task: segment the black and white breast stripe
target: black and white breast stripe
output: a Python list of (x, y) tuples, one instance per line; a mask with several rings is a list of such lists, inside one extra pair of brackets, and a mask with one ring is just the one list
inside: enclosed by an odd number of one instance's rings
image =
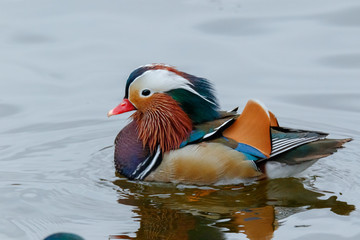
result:
[(160, 146), (159, 145), (155, 153), (151, 155), (147, 158), (140, 164), (137, 167), (130, 177), (132, 179), (138, 180), (142, 180), (152, 171), (157, 167), (159, 166), (162, 160), (162, 156), (160, 148)]
[(311, 136), (311, 137), (291, 138), (273, 138), (272, 141), (272, 151), (270, 155), (270, 157), (272, 157), (279, 154), (299, 146), (304, 144), (316, 141), (324, 138), (325, 137), (315, 136)]

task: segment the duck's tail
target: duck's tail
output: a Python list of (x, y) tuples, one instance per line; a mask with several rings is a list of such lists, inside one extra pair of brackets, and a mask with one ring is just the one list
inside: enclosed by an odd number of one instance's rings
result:
[(330, 155), (337, 151), (338, 148), (342, 148), (344, 143), (352, 141), (351, 137), (344, 139), (322, 139), (317, 141), (302, 145), (289, 151), (285, 152), (274, 157), (269, 159), (270, 160), (281, 162), (288, 164), (296, 164), (307, 161), (316, 160)]
[(334, 153), (346, 143), (351, 141), (351, 138), (347, 138), (345, 139), (323, 139), (305, 144), (291, 150), (267, 159), (267, 161), (261, 161), (257, 163), (262, 172), (265, 173), (268, 178), (273, 178), (293, 176), (295, 174), (299, 173), (307, 168), (317, 161), (318, 159), (326, 157)]

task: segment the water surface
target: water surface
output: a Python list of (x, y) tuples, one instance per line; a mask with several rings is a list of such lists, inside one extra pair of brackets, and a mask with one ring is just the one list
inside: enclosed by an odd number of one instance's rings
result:
[[(77, 233), (90, 240), (114, 238), (137, 239), (360, 239), (360, 199), (360, 154), (359, 149), (360, 129), (360, 56), (360, 3), (354, 0), (344, 1), (327, 0), (315, 1), (252, 1), (244, 0), (218, 1), (112, 0), (108, 1), (2, 0), (0, 4), (0, 193), (0, 239), (40, 239), (54, 232), (65, 231)], [(329, 132), (331, 137), (355, 139), (336, 154), (321, 160), (294, 178), (278, 179), (237, 186), (194, 186), (132, 182), (115, 175), (113, 164), (113, 141), (117, 133), (128, 121), (129, 114), (107, 120), (106, 113), (122, 100), (126, 77), (137, 66), (154, 62), (173, 64), (184, 71), (211, 79), (214, 83), (223, 109), (242, 108), (249, 98), (260, 99), (276, 114), (281, 125)]]

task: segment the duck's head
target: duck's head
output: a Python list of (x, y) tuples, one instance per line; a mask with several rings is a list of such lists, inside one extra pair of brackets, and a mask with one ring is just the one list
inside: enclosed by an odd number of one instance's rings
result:
[(174, 101), (178, 104), (194, 123), (200, 123), (206, 121), (212, 120), (218, 116), (218, 104), (211, 84), (207, 79), (201, 78), (179, 71), (173, 67), (162, 64), (150, 64), (138, 68), (132, 72), (127, 80), (125, 90), (125, 95), (123, 101), (116, 107), (108, 112), (108, 116), (119, 114), (134, 110), (145, 112), (154, 105), (155, 101), (163, 100)]
[[(191, 132), (193, 124), (210, 121), (218, 117), (218, 104), (211, 84), (207, 79), (201, 78), (179, 71), (173, 67), (162, 64), (152, 64), (139, 67), (131, 73), (126, 83), (124, 100), (118, 106), (108, 112), (108, 116), (116, 115), (134, 110), (137, 110), (132, 116), (139, 124), (143, 123), (145, 127), (149, 128), (154, 131), (159, 131), (163, 128), (169, 131), (175, 128), (172, 138), (179, 138), (176, 142), (169, 147), (165, 147), (165, 151), (179, 146), (183, 138)], [(150, 132), (144, 133), (139, 125), (139, 135), (145, 144), (149, 143), (148, 138), (152, 138), (149, 136), (141, 136), (142, 134), (155, 134)], [(158, 144), (157, 140), (152, 144)], [(158, 125), (152, 127), (151, 124)], [(176, 134), (181, 137), (175, 137)]]

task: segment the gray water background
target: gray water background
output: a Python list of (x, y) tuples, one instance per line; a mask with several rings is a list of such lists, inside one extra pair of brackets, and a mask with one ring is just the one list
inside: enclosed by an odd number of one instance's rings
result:
[[(130, 183), (114, 174), (112, 144), (117, 133), (128, 121), (129, 114), (108, 119), (105, 114), (122, 100), (127, 74), (140, 65), (157, 62), (171, 64), (188, 73), (208, 78), (214, 82), (223, 110), (239, 106), (241, 110), (249, 98), (260, 99), (276, 114), (281, 125), (330, 132), (332, 137), (355, 139), (336, 154), (319, 161), (298, 177), (308, 189), (324, 194), (319, 200), (335, 196), (338, 200), (356, 207), (347, 214), (336, 214), (328, 208), (307, 207), (306, 203), (298, 209), (285, 204), (290, 214), (280, 214), (273, 239), (360, 239), (360, 155), (359, 148), (360, 126), (360, 2), (355, 0), (341, 1), (330, 0), (308, 1), (223, 0), (173, 1), (158, 0), (150, 1), (111, 0), (107, 1), (1, 0), (0, 5), (0, 239), (40, 239), (51, 233), (62, 231), (75, 232), (91, 240), (107, 239), (113, 233), (141, 239), (139, 206), (145, 201), (166, 206), (195, 221), (196, 229), (212, 229), (220, 234), (215, 239), (245, 239), (247, 235), (219, 226), (230, 216), (201, 210), (200, 215), (182, 204), (172, 205), (172, 193), (182, 195), (188, 186), (157, 187), (153, 195), (133, 190), (134, 186), (147, 189), (152, 186)], [(210, 206), (225, 206), (228, 200), (223, 196)], [(135, 197), (139, 201), (125, 204), (118, 201)], [(189, 235), (189, 239), (202, 239), (203, 232), (199, 230), (199, 235)], [(276, 207), (282, 207), (286, 199), (282, 199)], [(130, 184), (128, 189), (120, 184)], [(213, 213), (217, 218), (208, 218)]]

